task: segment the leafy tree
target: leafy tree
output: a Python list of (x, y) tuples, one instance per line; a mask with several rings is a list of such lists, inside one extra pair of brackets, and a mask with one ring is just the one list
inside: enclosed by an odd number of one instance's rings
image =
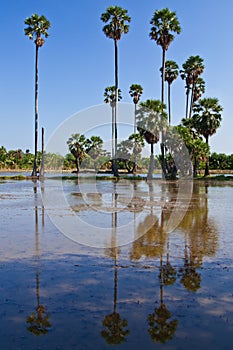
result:
[[(186, 86), (185, 85), (186, 91), (186, 118), (191, 117), (192, 112), (195, 93), (195, 87), (197, 83), (199, 76), (203, 73), (204, 69), (203, 60), (200, 56), (196, 55), (198, 56), (190, 56), (182, 66), (183, 70), (180, 70), (180, 75), (183, 80), (185, 80)], [(191, 92), (191, 99), (190, 96), (190, 90)]]
[(36, 46), (35, 70), (35, 145), (34, 162), (33, 167), (32, 176), (37, 176), (37, 159), (38, 137), (38, 58), (39, 48), (42, 47), (45, 41), (42, 37), (43, 35), (46, 39), (48, 36), (48, 30), (50, 27), (50, 23), (45, 16), (39, 16), (38, 14), (34, 14), (30, 17), (26, 18), (24, 22), (27, 26), (24, 30), (26, 36), (31, 40), (35, 39), (34, 42)]
[(159, 140), (159, 134), (164, 125), (162, 123), (166, 118), (166, 114), (164, 111), (165, 106), (158, 100), (146, 100), (145, 102), (141, 102), (138, 109), (137, 114), (137, 128), (141, 136), (143, 136), (146, 142), (151, 145), (150, 167), (149, 165), (147, 179), (151, 179), (153, 175), (154, 165), (154, 146)]
[[(131, 19), (127, 14), (128, 11), (118, 6), (111, 6), (107, 8), (106, 12), (101, 14), (101, 19), (105, 24), (103, 28), (104, 34), (109, 38), (114, 40), (115, 60), (115, 89), (116, 93), (115, 104), (114, 132), (115, 146), (115, 151), (117, 148), (117, 131), (118, 109), (118, 52), (118, 42), (121, 38), (123, 34), (127, 34), (129, 30), (129, 26), (128, 23), (130, 23)], [(115, 159), (113, 159), (113, 171), (115, 176), (118, 176), (117, 162), (115, 154)]]
[[(188, 127), (186, 127), (182, 125), (179, 125), (175, 127), (175, 129), (179, 134), (182, 138), (187, 148), (191, 158), (193, 166), (193, 176), (196, 177), (197, 175), (198, 168), (200, 161), (204, 161), (208, 157), (209, 151), (209, 147), (202, 139), (198, 133), (194, 130)], [(190, 121), (190, 119), (184, 119), (184, 122), (187, 126), (187, 121)]]
[[(171, 85), (176, 78), (177, 80), (177, 78), (179, 74), (179, 68), (176, 62), (171, 60), (167, 60), (165, 63), (165, 81), (167, 81), (168, 85), (168, 116), (169, 126), (171, 123), (171, 95), (170, 91), (171, 89)], [(160, 70), (162, 74), (162, 67)]]
[[(209, 145), (209, 137), (216, 133), (217, 130), (220, 126), (221, 120), (222, 118), (221, 113), (223, 109), (219, 103), (218, 98), (204, 98), (197, 101), (199, 102), (194, 105), (193, 109), (192, 124), (194, 128), (198, 133), (204, 137), (207, 145)], [(205, 171), (205, 176), (209, 176), (209, 162), (207, 157)]]
[(102, 150), (103, 142), (103, 141), (101, 137), (97, 136), (91, 136), (89, 140), (90, 141), (90, 145), (88, 147), (86, 151), (89, 156), (90, 156), (92, 160), (93, 158), (95, 170), (97, 170), (97, 162), (98, 158), (102, 155), (103, 149)]
[(69, 148), (70, 153), (71, 152), (75, 159), (75, 161), (77, 173), (79, 173), (80, 169), (80, 166), (83, 160), (86, 156), (86, 152), (87, 152), (89, 148), (91, 143), (89, 139), (86, 139), (86, 137), (77, 133), (76, 134), (72, 134), (70, 138), (68, 139), (67, 144)]
[(197, 78), (194, 88), (193, 95), (193, 103), (197, 102), (201, 96), (205, 91), (205, 82), (202, 78), (198, 77), (200, 78)]
[(140, 133), (134, 133), (129, 136), (129, 140), (132, 141), (133, 141), (133, 154), (134, 158), (133, 171), (134, 175), (137, 171), (138, 165), (138, 161), (140, 154), (141, 153), (143, 148), (145, 145), (143, 137)]

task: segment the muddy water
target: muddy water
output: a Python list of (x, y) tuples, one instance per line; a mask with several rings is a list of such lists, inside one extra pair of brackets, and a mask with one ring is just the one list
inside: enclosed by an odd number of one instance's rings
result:
[[(142, 349), (231, 349), (233, 340), (233, 247), (232, 232), (233, 222), (232, 209), (233, 187), (225, 184), (205, 185), (201, 183), (185, 186), (181, 184), (165, 184), (156, 180), (151, 185), (142, 180), (135, 183), (126, 180), (115, 183), (111, 181), (85, 182), (66, 181), (61, 184), (50, 179), (41, 184), (28, 181), (6, 181), (0, 183), (0, 347), (5, 350), (26, 349), (81, 349)], [(59, 191), (66, 201), (60, 201)], [(76, 230), (69, 230), (73, 226), (77, 225)]]

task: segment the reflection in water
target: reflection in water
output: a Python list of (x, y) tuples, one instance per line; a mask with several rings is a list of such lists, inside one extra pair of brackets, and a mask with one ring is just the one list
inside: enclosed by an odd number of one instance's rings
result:
[(194, 184), (192, 200), (191, 201), (190, 206), (185, 216), (179, 226), (179, 229), (184, 232), (184, 266), (180, 268), (179, 273), (181, 276), (181, 282), (187, 290), (196, 291), (201, 287), (201, 274), (196, 269), (201, 268), (204, 255), (205, 256), (214, 256), (218, 246), (218, 230), (214, 221), (208, 218), (208, 196), (207, 198), (208, 189), (206, 186), (204, 192), (200, 193), (201, 188), (198, 184)]
[[(125, 341), (126, 337), (129, 333), (128, 327), (128, 323), (126, 319), (122, 319), (120, 315), (117, 311), (117, 294), (118, 272), (117, 259), (119, 251), (117, 244), (117, 229), (116, 231), (117, 225), (117, 211), (112, 213), (112, 229), (113, 227), (112, 246), (113, 248), (108, 249), (109, 254), (114, 260), (114, 284), (113, 313), (106, 315), (102, 322), (104, 328), (101, 332), (102, 337), (105, 339), (108, 344), (119, 344)], [(117, 194), (115, 190), (112, 195), (113, 203), (113, 207), (117, 208)]]
[[(211, 185), (209, 189), (194, 183), (193, 195), (187, 211), (176, 230), (170, 233), (166, 229), (179, 189), (176, 183), (136, 183), (131, 182), (134, 192), (124, 212), (115, 210), (106, 214), (113, 229), (109, 237), (111, 249), (96, 250), (73, 243), (56, 230), (46, 216), (37, 197), (37, 187), (34, 185), (34, 202), (30, 202), (30, 210), (21, 210), (28, 207), (24, 195), (14, 203), (2, 195), (2, 201), (6, 201), (3, 224), (4, 232), (0, 236), (3, 247), (14, 236), (16, 243), (14, 249), (18, 252), (28, 242), (30, 252), (24, 255), (26, 260), (15, 258), (13, 263), (5, 258), (0, 270), (0, 291), (2, 296), (0, 319), (0, 337), (5, 342), (3, 346), (4, 350), (13, 350), (16, 340), (20, 348), (27, 350), (36, 349), (86, 349), (107, 350), (118, 344), (125, 349), (186, 349), (190, 348), (219, 350), (223, 341), (226, 349), (231, 347), (233, 326), (232, 271), (233, 263), (230, 248), (223, 245), (227, 241), (232, 248), (230, 235), (224, 232), (230, 229), (232, 221), (228, 211), (227, 226), (219, 231), (216, 223), (219, 217), (212, 219), (216, 197), (223, 200)], [(130, 211), (132, 221), (131, 226), (135, 238), (140, 238), (125, 246), (118, 247), (120, 219), (126, 210)], [(125, 198), (108, 183), (108, 199), (113, 208), (119, 209)], [(15, 220), (17, 226), (18, 220), (24, 216), (21, 228), (28, 232), (26, 236), (9, 232), (5, 228)], [(31, 289), (31, 250), (35, 245), (35, 271), (33, 270), (32, 281), (37, 280), (32, 295), (36, 305), (32, 313)], [(96, 206), (104, 206), (104, 192), (93, 196)], [(46, 270), (45, 283), (43, 290), (41, 284), (41, 262)], [(43, 296), (49, 301), (49, 313), (56, 315), (51, 322)], [(35, 227), (35, 244), (31, 234), (32, 207), (33, 211), (32, 223)], [(95, 220), (94, 210), (89, 209), (85, 213)], [(151, 226), (145, 235), (139, 236), (145, 226)], [(139, 221), (140, 212), (139, 207), (146, 211), (144, 217)], [(31, 185), (27, 184), (27, 200), (31, 195)], [(10, 209), (6, 220), (7, 204)], [(230, 202), (229, 197), (227, 202), (223, 202), (225, 215), (225, 204)], [(41, 235), (42, 229), (46, 231), (46, 235)], [(141, 201), (137, 200), (142, 192)], [(15, 293), (16, 284), (19, 292)], [(80, 199), (75, 196), (74, 202)], [(44, 334), (48, 336), (35, 337)]]
[[(36, 297), (37, 301), (36, 312), (32, 312), (30, 316), (28, 316), (26, 322), (31, 325), (27, 327), (27, 330), (37, 336), (44, 334), (46, 334), (51, 326), (51, 324), (49, 320), (50, 316), (46, 312), (46, 307), (41, 304), (40, 297), (40, 250), (39, 233), (38, 210), (37, 184), (35, 180), (34, 185), (35, 207), (34, 206), (35, 214), (35, 249), (36, 271)], [(44, 210), (42, 205), (42, 228), (44, 225)]]

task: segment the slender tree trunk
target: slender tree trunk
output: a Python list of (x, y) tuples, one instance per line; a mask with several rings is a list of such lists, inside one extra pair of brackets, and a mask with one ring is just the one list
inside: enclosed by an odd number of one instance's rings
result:
[(41, 149), (42, 153), (41, 163), (40, 172), (40, 177), (44, 177), (44, 129), (42, 126), (42, 151)]
[(191, 118), (192, 114), (193, 105), (194, 93), (195, 84), (193, 81), (191, 94), (190, 105), (189, 118)]
[(118, 137), (117, 132), (118, 114), (118, 48), (117, 41), (115, 38), (114, 42), (115, 50), (115, 100), (116, 98), (115, 105), (115, 111), (114, 130), (115, 149), (115, 152), (113, 160), (113, 172), (114, 176), (119, 176), (118, 172), (117, 159), (117, 139)]
[(186, 95), (186, 120), (188, 118), (188, 114), (189, 102), (189, 94), (190, 90), (188, 86), (187, 88)]
[(36, 45), (36, 49), (35, 68), (35, 125), (34, 152), (34, 160), (33, 167), (32, 176), (37, 176), (37, 157), (38, 139), (38, 57), (39, 49), (38, 45)]
[(197, 158), (195, 155), (194, 159), (193, 170), (193, 176), (194, 178), (197, 177), (197, 170), (198, 166), (197, 162)]
[(79, 173), (80, 169), (80, 165), (79, 158), (77, 157), (75, 157), (76, 170), (77, 174)]
[(165, 59), (166, 53), (165, 49), (162, 49), (162, 79), (161, 94), (161, 102), (164, 103), (164, 91), (165, 75)]
[(135, 135), (137, 131), (136, 124), (136, 115), (137, 109), (137, 105), (135, 102), (134, 115), (134, 133)]
[[(209, 157), (208, 155), (206, 159), (205, 172), (205, 176), (209, 176), (210, 175), (209, 170)], [(206, 138), (206, 143), (208, 146), (208, 135)]]
[(112, 170), (114, 169), (113, 166), (113, 164), (115, 156), (115, 134), (114, 130), (115, 126), (115, 102), (112, 102), (111, 106), (112, 108)]
[[(162, 127), (161, 138), (161, 146), (160, 144), (161, 149), (161, 153), (162, 169), (162, 175), (163, 179), (166, 178), (166, 170), (165, 159), (165, 155), (164, 134), (163, 129)], [(162, 80), (161, 97), (161, 101), (163, 105), (164, 103), (164, 91), (165, 73), (165, 58), (166, 52), (164, 48), (162, 50)], [(162, 115), (161, 118), (163, 118)]]
[[(137, 171), (137, 157), (135, 153), (134, 155), (134, 160), (133, 169), (133, 173), (134, 175)], [(137, 104), (135, 103), (134, 118), (134, 134), (136, 134), (136, 116)], [(134, 148), (136, 143), (134, 139)]]
[(171, 93), (170, 95), (171, 88), (171, 84), (168, 83), (168, 109), (169, 121), (169, 125), (171, 125)]
[(150, 180), (153, 178), (154, 164), (154, 145), (155, 144), (151, 143), (151, 150), (150, 161), (147, 177), (147, 179)]

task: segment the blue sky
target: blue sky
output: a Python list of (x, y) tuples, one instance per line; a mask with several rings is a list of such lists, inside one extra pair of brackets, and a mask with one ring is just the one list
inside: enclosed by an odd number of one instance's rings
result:
[[(39, 125), (44, 126), (47, 140), (57, 127), (72, 115), (84, 109), (103, 103), (104, 88), (114, 84), (114, 54), (113, 41), (105, 37), (102, 31), (103, 24), (100, 17), (109, 5), (117, 5), (127, 9), (131, 19), (130, 30), (119, 43), (119, 84), (123, 97), (122, 102), (130, 103), (129, 86), (133, 83), (140, 83), (144, 89), (143, 99), (159, 99), (161, 83), (159, 69), (161, 65), (161, 48), (149, 39), (150, 21), (155, 10), (167, 7), (176, 13), (181, 25), (182, 31), (172, 43), (167, 53), (167, 59), (175, 60), (180, 67), (190, 55), (200, 55), (204, 60), (205, 70), (202, 76), (206, 84), (205, 97), (217, 97), (224, 108), (222, 126), (210, 140), (211, 150), (217, 152), (233, 153), (233, 119), (231, 113), (233, 71), (231, 67), (233, 62), (232, 31), (232, 22), (233, 4), (232, 0), (215, 1), (211, 0), (197, 0), (193, 2), (185, 0), (172, 1), (154, 0), (98, 0), (9, 0), (0, 2), (1, 21), (0, 90), (0, 145), (4, 145), (7, 149), (28, 148), (33, 152), (34, 124), (34, 70), (35, 44), (24, 35), (24, 19), (35, 13), (46, 16), (51, 21), (50, 35), (39, 53)], [(185, 113), (185, 96), (184, 83), (179, 77), (172, 87), (172, 122), (177, 125)]]

